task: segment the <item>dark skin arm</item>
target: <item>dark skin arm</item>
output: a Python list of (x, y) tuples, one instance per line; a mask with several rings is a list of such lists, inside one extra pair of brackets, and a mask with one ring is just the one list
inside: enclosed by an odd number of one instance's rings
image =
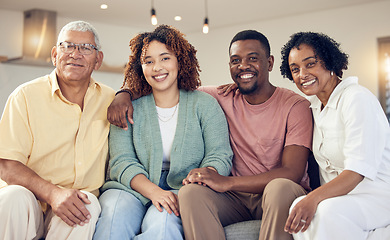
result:
[(92, 203), (88, 199), (87, 195), (78, 190), (72, 189), (62, 189), (42, 178), (29, 168), (23, 164), (17, 161), (4, 159), (0, 159), (0, 178), (5, 181), (9, 185), (19, 185), (24, 187), (31, 191), (35, 195), (37, 199), (50, 205), (54, 213), (70, 226), (75, 227), (78, 225), (82, 226), (86, 223), (88, 223), (91, 216), (84, 204), (88, 204)]
[[(318, 204), (322, 201), (329, 198), (346, 195), (356, 187), (364, 178), (363, 176), (358, 173), (348, 170), (344, 170), (342, 173), (331, 181), (319, 187), (313, 191), (309, 193), (306, 197), (297, 203), (292, 210), (286, 222), (285, 231), (291, 234), (296, 233), (300, 231), (304, 232), (308, 229), (317, 209)], [(301, 219), (305, 221), (306, 222), (302, 222)]]
[[(131, 99), (130, 94), (126, 92), (121, 92), (117, 94), (107, 110), (107, 118), (110, 123), (125, 130), (129, 129), (127, 125), (127, 120), (132, 124), (134, 123), (133, 118), (133, 111), (132, 100), (138, 99), (141, 95), (133, 95), (133, 99)], [(219, 86), (218, 88), (220, 91), (219, 93), (225, 96), (232, 91), (239, 91), (236, 84), (227, 84)]]
[(133, 95), (131, 100), (131, 97), (129, 93), (125, 92), (121, 92), (116, 95), (114, 99), (110, 105), (107, 110), (107, 118), (110, 123), (119, 127), (125, 130), (127, 130), (128, 129), (126, 117), (128, 119), (131, 124), (133, 124), (134, 123), (133, 118), (133, 111), (132, 100), (136, 100), (142, 96), (138, 94)]
[(302, 146), (291, 145), (284, 148), (281, 167), (269, 171), (261, 174), (250, 176), (222, 176), (212, 170), (205, 168), (191, 170), (187, 178), (183, 180), (183, 184), (187, 184), (191, 183), (200, 182), (208, 186), (217, 192), (236, 191), (251, 193), (262, 193), (266, 185), (272, 180), (276, 178), (286, 178), (298, 183), (300, 182), (304, 173), (310, 150)]

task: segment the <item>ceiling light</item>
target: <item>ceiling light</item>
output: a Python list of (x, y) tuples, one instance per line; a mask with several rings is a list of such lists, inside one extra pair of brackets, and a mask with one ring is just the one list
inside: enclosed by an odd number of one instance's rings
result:
[(151, 16), (151, 21), (152, 25), (157, 25), (158, 21), (157, 22), (156, 12), (154, 8), (154, 1), (152, 0), (151, 3), (152, 1)]
[(207, 34), (209, 31), (208, 20), (207, 16), (204, 20), (203, 31), (204, 34)]
[(203, 33), (206, 34), (209, 32), (209, 28), (208, 23), (209, 23), (208, 18), (208, 11), (207, 0), (205, 0), (205, 16), (203, 28)]
[(176, 21), (181, 21), (182, 19), (182, 17), (180, 16), (175, 16), (174, 19)]
[(104, 10), (108, 8), (108, 5), (107, 4), (103, 4), (99, 7)]

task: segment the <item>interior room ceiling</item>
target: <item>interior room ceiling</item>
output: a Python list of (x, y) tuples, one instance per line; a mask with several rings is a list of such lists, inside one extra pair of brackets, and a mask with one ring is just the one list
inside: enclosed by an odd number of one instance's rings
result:
[[(154, 0), (154, 8), (156, 12), (158, 20), (158, 24), (165, 24), (172, 25), (176, 27), (186, 34), (197, 32), (201, 32), (205, 16), (205, 4), (207, 1), (207, 7), (210, 30), (227, 26), (242, 24), (269, 19), (272, 19), (299, 14), (368, 3), (384, 1), (384, 0), (285, 0), (264, 1), (253, 0)], [(148, 30), (153, 29), (150, 20), (152, 0), (43, 0), (0, 0), (0, 9), (19, 11), (24, 11), (34, 9), (39, 9), (55, 11), (58, 17), (78, 19), (103, 23), (133, 27)], [(107, 4), (108, 8), (105, 10), (100, 9), (100, 4)], [(182, 20), (178, 22), (174, 20), (174, 16), (181, 16)]]

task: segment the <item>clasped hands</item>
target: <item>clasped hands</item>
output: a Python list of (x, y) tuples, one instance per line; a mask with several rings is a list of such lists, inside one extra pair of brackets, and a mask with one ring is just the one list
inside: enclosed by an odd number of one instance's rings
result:
[(214, 168), (210, 167), (205, 167), (201, 168), (198, 168), (191, 170), (185, 179), (183, 179), (182, 184), (185, 185), (192, 183), (196, 183), (204, 186), (208, 186), (209, 187), (215, 191), (220, 192), (224, 192), (228, 190), (227, 187), (228, 177), (223, 176), (218, 173)]

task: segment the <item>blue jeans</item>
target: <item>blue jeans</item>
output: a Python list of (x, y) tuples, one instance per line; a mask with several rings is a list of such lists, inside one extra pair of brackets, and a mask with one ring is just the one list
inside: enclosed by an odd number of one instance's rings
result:
[[(147, 240), (154, 239), (183, 239), (183, 230), (181, 220), (181, 218), (173, 214), (169, 214), (164, 208), (163, 212), (159, 212), (153, 204), (143, 205), (140, 200), (130, 193), (122, 190), (114, 189), (109, 189), (100, 196), (99, 201), (101, 205), (102, 211), (97, 223), (95, 232), (93, 239), (98, 240), (102, 239), (106, 240), (111, 239), (119, 240), (130, 239), (143, 239)], [(164, 170), (160, 179), (159, 187), (165, 190), (170, 190), (176, 194), (177, 194), (178, 190), (172, 190), (166, 183), (166, 177), (169, 172)]]

